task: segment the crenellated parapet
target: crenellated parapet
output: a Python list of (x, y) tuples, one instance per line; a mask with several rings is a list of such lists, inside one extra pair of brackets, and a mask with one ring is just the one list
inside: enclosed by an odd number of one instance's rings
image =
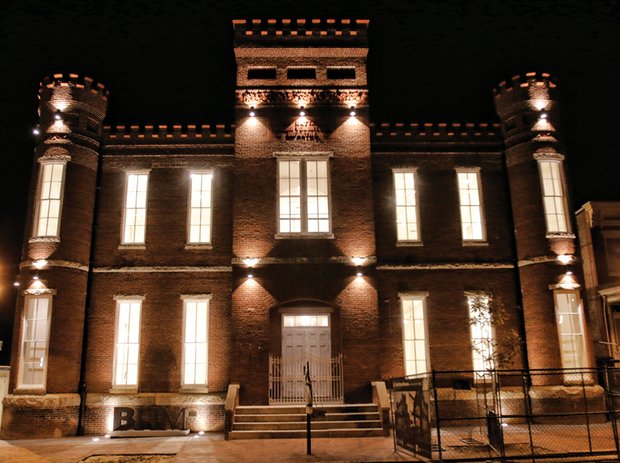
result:
[(413, 123), (370, 123), (372, 141), (376, 143), (404, 142), (451, 142), (500, 143), (502, 139), (499, 123)]
[(232, 21), (235, 33), (235, 45), (239, 46), (249, 42), (269, 45), (275, 39), (280, 46), (289, 42), (293, 47), (295, 43), (328, 42), (333, 46), (334, 39), (350, 45), (367, 43), (369, 20), (362, 19), (238, 19)]
[(234, 136), (234, 125), (217, 124), (213, 125), (208, 124), (198, 125), (178, 125), (119, 125), (103, 127), (103, 141), (105, 145), (142, 144), (184, 144), (188, 143), (195, 144), (229, 144), (233, 142)]

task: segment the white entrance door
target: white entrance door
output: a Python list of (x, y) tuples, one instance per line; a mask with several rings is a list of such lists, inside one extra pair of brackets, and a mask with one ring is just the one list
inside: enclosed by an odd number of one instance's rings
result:
[(329, 314), (304, 315), (282, 314), (282, 390), (284, 398), (288, 397), (293, 401), (298, 401), (305, 393), (304, 367), (309, 363), (314, 396), (317, 398), (327, 395), (331, 387), (331, 329), (329, 321)]

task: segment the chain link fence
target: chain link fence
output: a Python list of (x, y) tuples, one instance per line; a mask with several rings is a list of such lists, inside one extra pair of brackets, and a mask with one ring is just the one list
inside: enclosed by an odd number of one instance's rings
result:
[[(420, 416), (428, 417), (433, 461), (586, 461), (591, 458), (620, 460), (620, 452), (617, 423), (617, 413), (620, 409), (620, 368), (606, 367), (601, 369), (545, 370), (507, 370), (487, 372), (463, 371), (435, 371), (430, 375), (395, 379), (388, 382), (388, 386), (406, 381), (419, 381), (428, 388), (424, 395), (428, 412), (421, 415), (419, 410), (421, 401), (415, 399), (416, 392), (412, 390), (410, 402), (418, 404), (411, 411), (411, 428), (408, 433), (415, 436), (415, 426), (420, 426)], [(417, 443), (413, 443), (404, 452), (421, 459), (424, 452), (416, 452)], [(399, 450), (398, 440), (395, 436), (395, 447)], [(402, 424), (402, 414), (398, 418)]]

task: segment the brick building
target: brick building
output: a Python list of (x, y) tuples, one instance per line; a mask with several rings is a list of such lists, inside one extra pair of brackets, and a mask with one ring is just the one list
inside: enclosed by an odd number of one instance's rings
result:
[[(390, 124), (369, 122), (366, 64), (368, 20), (234, 21), (237, 80), (235, 124), (211, 126), (103, 126), (109, 97), (105, 86), (75, 75), (55, 75), (41, 82), (40, 122), (23, 259), (20, 268), (21, 291), (16, 310), (10, 394), (4, 401), (4, 437), (74, 435), (80, 425), (87, 434), (109, 431), (114, 407), (159, 405), (191, 410), (187, 426), (193, 430), (222, 429), (227, 386), (238, 383), (241, 404), (287, 403), (303, 400), (302, 365), (311, 361), (319, 402), (370, 402), (370, 381), (437, 370), (484, 370), (493, 366), (520, 368), (578, 368), (594, 364), (579, 292), (579, 274), (573, 266), (576, 244), (565, 181), (556, 84), (549, 75), (530, 73), (500, 84), (494, 94), (499, 122), (472, 124)], [(500, 307), (508, 316), (502, 327), (471, 321), (475, 306)], [(510, 364), (494, 365), (496, 350), (512, 331), (521, 335)], [(484, 380), (484, 374), (459, 375), (472, 383)]]

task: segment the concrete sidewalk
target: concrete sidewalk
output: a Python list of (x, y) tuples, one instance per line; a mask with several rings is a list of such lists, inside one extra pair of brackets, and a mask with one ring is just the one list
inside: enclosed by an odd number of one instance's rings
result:
[(171, 463), (228, 463), (261, 462), (276, 463), (293, 462), (297, 463), (312, 462), (369, 462), (410, 461), (411, 458), (394, 452), (392, 437), (348, 438), (316, 438), (312, 440), (312, 455), (306, 455), (306, 439), (225, 440), (222, 433), (208, 433), (201, 436), (195, 434), (185, 437), (139, 438), (118, 438), (112, 439), (101, 437), (95, 442), (92, 437), (78, 437), (55, 439), (0, 441), (0, 463), (77, 463), (91, 455), (164, 454), (176, 454)]

